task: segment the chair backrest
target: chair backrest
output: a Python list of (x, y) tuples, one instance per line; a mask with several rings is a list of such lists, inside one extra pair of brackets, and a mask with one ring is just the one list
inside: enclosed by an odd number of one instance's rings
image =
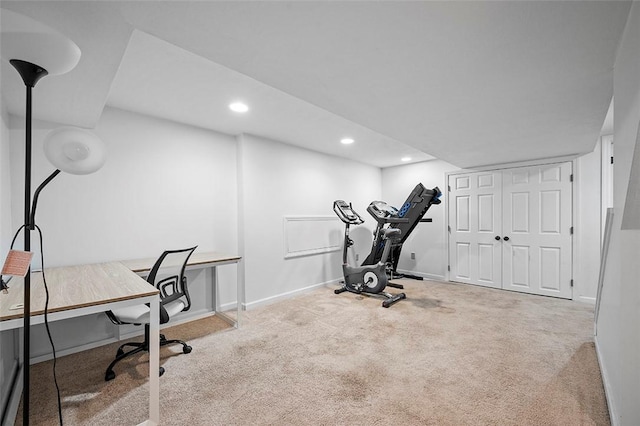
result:
[(190, 297), (188, 292), (187, 281), (184, 273), (187, 262), (191, 255), (198, 246), (190, 248), (177, 250), (168, 250), (163, 252), (153, 266), (147, 278), (148, 282), (153, 285), (160, 291), (161, 303), (163, 305), (183, 297), (186, 299), (186, 305), (183, 311), (189, 310), (191, 304)]

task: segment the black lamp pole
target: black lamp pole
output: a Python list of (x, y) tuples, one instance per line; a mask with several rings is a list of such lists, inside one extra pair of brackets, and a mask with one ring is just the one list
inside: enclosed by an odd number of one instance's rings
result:
[[(32, 124), (32, 89), (40, 79), (48, 74), (45, 69), (37, 65), (21, 60), (13, 59), (9, 61), (16, 69), (21, 76), (26, 87), (26, 104), (25, 145), (25, 179), (24, 230), (24, 251), (30, 251), (30, 232), (34, 225), (31, 221), (31, 152), (32, 144), (31, 140)], [(24, 279), (24, 312), (23, 316), (24, 320), (23, 333), (23, 425), (28, 426), (29, 420), (30, 341), (30, 268)]]

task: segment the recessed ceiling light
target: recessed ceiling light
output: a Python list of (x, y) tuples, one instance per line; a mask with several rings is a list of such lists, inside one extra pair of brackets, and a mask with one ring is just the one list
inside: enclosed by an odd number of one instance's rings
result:
[(404, 157), (400, 159), (402, 160), (400, 161), (407, 162), (411, 160), (411, 157)]
[(354, 139), (350, 138), (344, 138), (339, 141), (343, 144), (350, 144), (354, 143)]
[(249, 109), (247, 105), (241, 102), (234, 102), (229, 105), (229, 107), (232, 111), (242, 113), (247, 112)]

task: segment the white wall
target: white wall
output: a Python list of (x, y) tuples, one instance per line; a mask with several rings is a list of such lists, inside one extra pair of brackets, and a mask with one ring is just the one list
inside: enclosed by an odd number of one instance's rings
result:
[(283, 217), (294, 215), (336, 216), (332, 209), (334, 199), (341, 199), (353, 203), (354, 209), (362, 215), (369, 227), (356, 227), (350, 236), (356, 241), (355, 251), (359, 252), (361, 261), (369, 252), (372, 239), (371, 229), (375, 227), (372, 219), (366, 220), (366, 208), (371, 201), (380, 198), (381, 172), (379, 168), (299, 148), (263, 138), (249, 135), (240, 135), (240, 145), (239, 186), (241, 190), (241, 240), (244, 244), (243, 248), (246, 301), (249, 307), (291, 294), (321, 284), (338, 280), (342, 277), (341, 251), (284, 259)]
[(600, 207), (601, 199), (601, 145), (599, 141), (594, 151), (575, 159), (574, 180), (574, 241), (573, 248), (574, 266), (573, 270), (574, 284), (573, 299), (589, 303), (595, 303), (598, 282), (601, 240), (601, 217), (602, 211)]
[[(622, 218), (625, 208), (634, 152), (640, 149), (640, 145), (636, 140), (640, 118), (640, 3), (634, 1), (615, 63), (614, 76), (615, 121), (614, 126), (615, 159), (614, 166), (614, 221), (598, 319), (596, 341), (612, 419), (614, 425), (640, 425), (640, 404), (638, 404), (640, 392), (640, 287), (640, 229), (621, 229)], [(640, 167), (640, 163), (633, 166)]]
[[(11, 223), (11, 177), (9, 172), (10, 168), (10, 141), (8, 125), (9, 117), (4, 103), (0, 94), (0, 213), (0, 267), (4, 262), (13, 234)], [(18, 365), (17, 360), (17, 347), (14, 341), (18, 333), (14, 331), (5, 331), (0, 333), (0, 412), (4, 411), (13, 375), (17, 372)]]
[[(235, 140), (229, 136), (114, 109), (107, 107), (94, 131), (105, 142), (108, 157), (105, 166), (94, 174), (79, 176), (62, 173), (41, 192), (36, 219), (46, 237), (45, 251), (47, 266), (55, 266), (147, 257), (157, 257), (164, 249), (199, 245), (199, 250), (235, 251), (237, 247), (236, 236), (236, 205)], [(33, 187), (37, 185), (55, 169), (45, 158), (42, 146), (45, 135), (58, 125), (50, 123), (36, 122), (33, 134)], [(23, 184), (23, 153), (17, 149), (12, 151), (11, 166), (13, 188), (20, 188)], [(13, 227), (22, 223), (22, 191), (13, 191)], [(12, 145), (19, 146), (23, 132), (19, 121), (12, 130)]]
[[(398, 270), (433, 279), (445, 279), (447, 267), (447, 236), (445, 227), (447, 187), (445, 173), (460, 169), (443, 161), (435, 160), (425, 162), (387, 168), (382, 170), (382, 200), (398, 208), (402, 205), (411, 191), (418, 182), (430, 189), (437, 186), (442, 190), (441, 204), (431, 206), (424, 217), (433, 219), (433, 223), (419, 223), (403, 245), (398, 266)], [(411, 260), (410, 255), (414, 251), (417, 259)]]
[[(163, 250), (198, 245), (198, 251), (237, 252), (237, 220), (236, 141), (230, 136), (107, 107), (94, 131), (105, 143), (108, 155), (106, 165), (95, 174), (78, 176), (61, 173), (41, 192), (36, 219), (44, 234), (45, 263), (47, 267), (159, 256)], [(101, 342), (114, 337), (115, 329), (102, 313), (79, 320), (60, 321), (50, 325), (59, 350)], [(23, 187), (23, 119), (11, 116), (11, 164), (13, 229), (22, 223), (23, 192), (15, 189)], [(55, 169), (44, 157), (42, 146), (45, 135), (59, 125), (36, 121), (33, 133), (33, 183), (34, 188)], [(193, 305), (187, 316), (212, 309), (211, 283), (205, 271), (188, 272)], [(32, 329), (33, 338), (32, 357), (45, 356), (50, 350), (43, 327), (38, 325)], [(220, 281), (235, 286), (235, 269), (222, 267), (219, 275)], [(32, 233), (32, 250), (38, 251), (36, 236)], [(34, 257), (34, 268), (39, 267), (40, 261)]]
[(8, 126), (9, 120), (9, 116), (4, 103), (1, 99), (0, 94), (0, 111), (1, 115), (0, 132), (0, 259), (3, 262), (8, 251), (13, 234), (11, 216), (11, 194), (10, 155), (10, 134)]

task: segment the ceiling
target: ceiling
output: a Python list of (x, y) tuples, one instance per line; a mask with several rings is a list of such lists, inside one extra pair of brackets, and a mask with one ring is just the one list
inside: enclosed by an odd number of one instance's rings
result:
[[(92, 128), (107, 105), (230, 134), (250, 133), (381, 167), (396, 166), (405, 155), (418, 162), (437, 157), (462, 168), (592, 152), (601, 130), (613, 94), (613, 64), (631, 2), (608, 1), (418, 2), (343, 2), (71, 1), (2, 1), (1, 7), (29, 16), (69, 36), (83, 50), (79, 65), (68, 74), (42, 79), (34, 93), (34, 118)], [(24, 88), (18, 74), (2, 61), (1, 92), (10, 113), (20, 115), (24, 109)], [(252, 109), (242, 117), (226, 109), (229, 101), (243, 99)], [(338, 142), (345, 135), (357, 141), (346, 147)]]

